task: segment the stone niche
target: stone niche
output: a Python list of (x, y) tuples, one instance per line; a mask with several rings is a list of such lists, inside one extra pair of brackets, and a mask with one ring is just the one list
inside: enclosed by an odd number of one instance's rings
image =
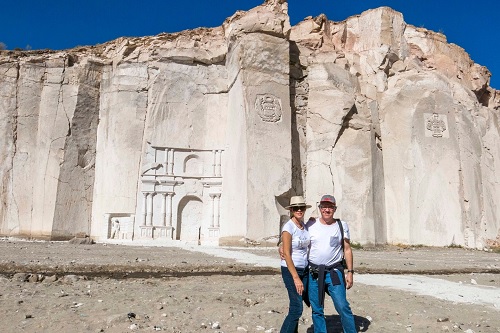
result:
[(219, 232), (220, 203), (222, 192), (222, 174), (221, 165), (223, 149), (198, 149), (171, 147), (161, 147), (149, 145), (145, 156), (141, 174), (137, 216), (138, 238), (142, 239), (170, 241), (175, 240), (191, 243), (218, 244)]
[(106, 213), (104, 219), (104, 224), (103, 224), (106, 228), (105, 234), (107, 239), (122, 240), (132, 240), (134, 237), (135, 214), (117, 213)]

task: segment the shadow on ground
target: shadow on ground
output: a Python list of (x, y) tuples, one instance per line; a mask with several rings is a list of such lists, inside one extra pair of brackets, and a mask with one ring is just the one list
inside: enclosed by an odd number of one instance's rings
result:
[[(326, 318), (327, 332), (343, 332), (340, 317), (339, 315), (326, 315), (325, 318)], [(364, 332), (368, 331), (369, 326), (370, 322), (367, 318), (355, 315), (354, 316), (355, 323), (357, 332)], [(306, 333), (314, 333), (314, 328), (312, 326), (307, 329)]]

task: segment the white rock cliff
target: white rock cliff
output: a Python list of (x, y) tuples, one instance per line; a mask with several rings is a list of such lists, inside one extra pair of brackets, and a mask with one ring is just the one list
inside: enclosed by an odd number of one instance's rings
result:
[(287, 219), (286, 205), (290, 196), (302, 193), (312, 205), (324, 193), (334, 193), (340, 206), (337, 214), (350, 224), (353, 243), (395, 243), (483, 248), (500, 243), (500, 145), (500, 93), (489, 86), (489, 70), (473, 62), (461, 47), (447, 43), (444, 35), (406, 24), (401, 14), (387, 7), (370, 10), (341, 22), (331, 22), (323, 14), (290, 27), (286, 0), (270, 0), (247, 12), (237, 12), (219, 27), (139, 38), (121, 38), (102, 45), (59, 51), (0, 51), (0, 235), (48, 239), (67, 239), (83, 233), (97, 240), (151, 240), (166, 244), (177, 241), (211, 244), (228, 244), (242, 238), (262, 242), (279, 234), (280, 224)]

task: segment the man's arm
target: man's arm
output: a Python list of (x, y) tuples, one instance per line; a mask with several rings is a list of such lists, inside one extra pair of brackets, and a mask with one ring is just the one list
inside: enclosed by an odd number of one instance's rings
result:
[(346, 284), (346, 288), (349, 289), (353, 286), (353, 276), (354, 272), (353, 259), (353, 255), (352, 250), (350, 244), (350, 240), (346, 238), (344, 238), (344, 254), (346, 261), (347, 265)]
[(280, 259), (285, 260), (285, 256), (283, 248), (283, 243), (280, 243), (278, 248), (279, 256), (280, 254)]

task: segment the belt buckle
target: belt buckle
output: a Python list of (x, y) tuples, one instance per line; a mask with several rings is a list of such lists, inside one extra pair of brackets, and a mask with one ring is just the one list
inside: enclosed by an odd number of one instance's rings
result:
[(314, 268), (310, 266), (309, 268), (312, 276), (314, 278), (312, 279), (317, 279), (319, 275), (319, 270), (316, 266), (316, 268)]

